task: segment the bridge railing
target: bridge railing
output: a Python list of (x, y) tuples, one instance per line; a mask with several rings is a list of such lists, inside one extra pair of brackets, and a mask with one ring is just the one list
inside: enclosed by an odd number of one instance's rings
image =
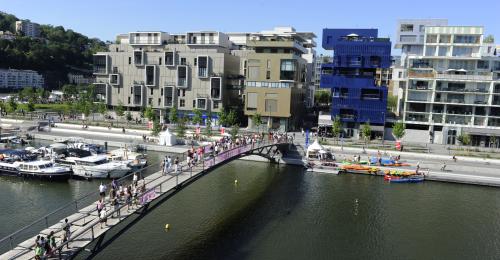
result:
[[(0, 240), (0, 249), (3, 253), (7, 248), (14, 249), (16, 245), (40, 233), (40, 231), (56, 224), (66, 217), (75, 213), (82, 209), (90, 206), (97, 200), (99, 191), (95, 191), (87, 194), (59, 208), (30, 224)], [(202, 169), (205, 170), (220, 163), (255, 149), (275, 144), (285, 143), (283, 142), (276, 142), (264, 140), (258, 142), (240, 146), (227, 150), (221, 152), (215, 156), (203, 159)], [(156, 190), (159, 186), (161, 192), (161, 185), (175, 177), (178, 185), (178, 175), (174, 175), (157, 184), (153, 187), (138, 195), (139, 201), (143, 204), (150, 201), (156, 197)], [(60, 251), (65, 245), (69, 243), (79, 235), (84, 233), (90, 230), (94, 235), (94, 227), (99, 223), (98, 218), (90, 222), (86, 228), (77, 230), (78, 233), (72, 234), (72, 239), (66, 242), (60, 244), (56, 249)], [(139, 173), (141, 176), (147, 169), (158, 169), (159, 164), (153, 164), (129, 174), (117, 180), (118, 184), (125, 184), (127, 180), (131, 179), (134, 173)], [(127, 205), (124, 203), (117, 209), (108, 212), (109, 217)], [(90, 216), (93, 213), (98, 211), (96, 207), (88, 211), (82, 218)], [(145, 180), (145, 185), (153, 182), (164, 176), (161, 175), (156, 178)], [(186, 172), (190, 171), (192, 177), (192, 171), (194, 166), (190, 166), (179, 172)], [(53, 232), (55, 233), (62, 231), (62, 226)], [(82, 219), (72, 220), (72, 222)]]
[[(78, 212), (78, 211), (87, 207), (96, 201), (99, 195), (99, 193), (96, 186), (96, 191), (90, 192), (58, 208), (18, 230), (0, 239), (0, 252), (3, 252), (14, 249), (18, 244), (23, 242), (27, 239), (33, 237), (38, 234), (41, 230), (46, 229), (60, 222), (61, 219)], [(123, 184), (136, 173), (142, 176), (152, 169), (157, 169), (158, 164), (153, 164), (128, 174), (116, 181), (120, 184)], [(89, 211), (87, 215), (91, 215)], [(108, 184), (108, 190), (110, 185)], [(55, 233), (58, 230), (54, 230)]]

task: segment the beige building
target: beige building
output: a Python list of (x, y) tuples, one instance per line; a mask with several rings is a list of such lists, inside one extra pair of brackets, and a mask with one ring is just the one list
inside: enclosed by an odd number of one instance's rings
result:
[(288, 130), (300, 122), (300, 117), (305, 109), (305, 92), (309, 84), (313, 84), (308, 68), (314, 69), (315, 51), (314, 33), (297, 32), (291, 27), (279, 27), (271, 31), (265, 31), (258, 33), (224, 33), (213, 31), (189, 32), (182, 34), (171, 34), (164, 32), (134, 32), (118, 35), (116, 43), (109, 45), (109, 51), (96, 53), (94, 57), (94, 69), (96, 92), (99, 98), (111, 106), (116, 106), (121, 103), (129, 109), (137, 111), (146, 106), (151, 106), (164, 116), (170, 108), (176, 107), (181, 115), (192, 115), (193, 109), (200, 109), (206, 115), (229, 109), (233, 109), (250, 116), (259, 112), (268, 126), (275, 129)]
[[(235, 41), (239, 40), (242, 51), (238, 52), (243, 62), (242, 68), (245, 76), (244, 104), (244, 112), (248, 117), (248, 125), (252, 126), (251, 115), (260, 114), (263, 122), (268, 128), (286, 131), (295, 129), (300, 125), (307, 103), (307, 92), (313, 84), (312, 77), (313, 73), (307, 70), (314, 70), (315, 48), (316, 44), (314, 40), (315, 36), (312, 32), (297, 32), (291, 27), (278, 27), (271, 31), (263, 31), (259, 33), (244, 34), (233, 34), (229, 33), (230, 39), (238, 37)], [(241, 43), (244, 35), (246, 44)]]
[(190, 32), (184, 34), (170, 34), (163, 32), (131, 32), (127, 34), (117, 35), (117, 44), (110, 44), (108, 52), (100, 52), (94, 55), (94, 69), (96, 92), (101, 99), (111, 106), (116, 106), (121, 103), (130, 110), (139, 110), (143, 107), (151, 106), (161, 114), (165, 115), (166, 110), (176, 107), (180, 113), (189, 115), (195, 108), (202, 110), (205, 115), (219, 112), (224, 107), (238, 104), (239, 100), (233, 100), (232, 92), (240, 86), (242, 82), (239, 72), (239, 57), (230, 53), (232, 45), (225, 34), (212, 31)]

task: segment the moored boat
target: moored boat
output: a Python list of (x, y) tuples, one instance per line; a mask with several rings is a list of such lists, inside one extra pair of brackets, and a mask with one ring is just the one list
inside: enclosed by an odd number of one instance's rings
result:
[(344, 164), (346, 165), (342, 165), (341, 167), (344, 172), (350, 173), (363, 174), (376, 175), (380, 172), (379, 168), (375, 167), (367, 166), (356, 164)]
[(391, 182), (398, 183), (412, 183), (423, 182), (424, 180), (424, 175), (411, 171), (391, 170), (385, 170), (384, 180)]
[(122, 161), (109, 161), (107, 155), (93, 155), (88, 157), (78, 158), (74, 158), (75, 165), (72, 166), (73, 172), (73, 176), (87, 179), (92, 178), (120, 178), (132, 170), (131, 168), (127, 166), (128, 162)]
[(17, 166), (18, 171), (18, 175), (27, 178), (31, 178), (45, 180), (59, 181), (63, 181), (68, 180), (71, 176), (71, 170), (69, 167), (56, 165), (50, 161), (40, 160), (39, 161), (17, 162), (12, 163), (13, 166)]

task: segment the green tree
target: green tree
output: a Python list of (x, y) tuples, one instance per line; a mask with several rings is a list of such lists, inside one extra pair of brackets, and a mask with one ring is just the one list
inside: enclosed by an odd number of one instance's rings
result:
[(20, 101), (23, 100), (28, 100), (34, 98), (36, 94), (33, 88), (31, 87), (25, 87), (19, 92), (18, 97)]
[(462, 132), (457, 138), (457, 139), (462, 145), (467, 146), (471, 143), (471, 136), (467, 133)]
[(158, 119), (156, 118), (154, 118), (153, 121), (152, 135), (154, 136), (158, 136), (159, 132), (160, 134), (161, 128), (161, 124), (160, 124)]
[(221, 110), (221, 111), (217, 113), (218, 117), (218, 121), (220, 126), (226, 126), (227, 124), (227, 114), (225, 110)]
[(237, 115), (235, 110), (231, 109), (227, 115), (226, 121), (227, 125), (234, 126), (236, 123), (237, 125)]
[(203, 120), (202, 115), (202, 111), (196, 108), (193, 111), (192, 123), (195, 125), (199, 124), (200, 125), (202, 124)]
[(234, 140), (236, 139), (239, 132), (239, 125), (237, 124), (233, 124), (235, 125), (232, 125), (230, 133), (231, 134), (231, 138)]
[(320, 104), (329, 104), (331, 99), (331, 92), (326, 90), (319, 90), (314, 93), (315, 103)]
[(7, 111), (10, 113), (15, 112), (17, 110), (18, 106), (17, 102), (13, 96), (9, 99), (7, 106)]
[(37, 99), (38, 97), (41, 102), (45, 102), (45, 101), (48, 97), (50, 95), (48, 91), (47, 91), (43, 88), (38, 88), (36, 89), (36, 93)]
[(153, 109), (152, 106), (148, 106), (144, 111), (144, 116), (150, 121), (154, 121), (155, 117), (155, 114)]
[(398, 96), (388, 95), (387, 100), (387, 110), (394, 112), (397, 110)]
[(133, 118), (131, 112), (129, 111), (127, 111), (126, 116), (125, 115), (127, 123), (130, 123), (128, 122), (132, 121)]
[(62, 87), (63, 97), (64, 100), (68, 100), (69, 99), (73, 96), (78, 94), (78, 93), (77, 89), (75, 85), (67, 84)]
[(258, 113), (254, 113), (256, 114), (252, 115), (251, 119), (255, 127), (256, 125), (259, 133), (260, 131), (260, 127), (262, 123), (262, 119), (260, 114)]
[(371, 137), (371, 127), (369, 122), (367, 122), (363, 124), (361, 128), (361, 133), (363, 138), (365, 142), (365, 144), (367, 144)]
[(340, 134), (342, 130), (342, 123), (339, 116), (336, 116), (333, 121), (332, 128), (332, 134), (334, 137), (337, 143), (338, 143), (338, 139)]
[(405, 133), (405, 124), (401, 121), (397, 121), (393, 126), (392, 133), (394, 137), (398, 140), (399, 140), (404, 137)]
[(178, 113), (176, 108), (174, 107), (170, 109), (168, 119), (169, 117), (169, 122), (173, 124), (177, 124), (178, 122)]
[(98, 102), (96, 106), (96, 111), (104, 116), (105, 114), (106, 116), (107, 110), (107, 105), (103, 102)]
[(30, 98), (27, 105), (27, 110), (28, 112), (32, 112), (35, 111), (35, 106), (34, 99), (32, 98)]
[(117, 116), (123, 117), (122, 116), (124, 115), (125, 111), (123, 104), (121, 100), (119, 100), (118, 103), (117, 107), (115, 109)]
[(176, 129), (176, 133), (178, 137), (183, 138), (185, 137), (186, 127), (186, 119), (183, 117), (179, 117), (178, 120)]
[(212, 135), (212, 116), (209, 114), (206, 119), (205, 134), (206, 136), (211, 137)]

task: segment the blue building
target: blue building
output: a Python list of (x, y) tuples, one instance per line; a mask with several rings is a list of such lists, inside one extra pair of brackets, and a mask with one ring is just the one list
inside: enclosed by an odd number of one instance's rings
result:
[(331, 88), (332, 98), (331, 115), (333, 119), (338, 116), (343, 123), (344, 133), (346, 137), (357, 136), (360, 124), (369, 122), (372, 127), (372, 132), (383, 132), (385, 120), (387, 103), (387, 86), (376, 86), (376, 75), (377, 69), (388, 69), (391, 64), (391, 41), (387, 38), (378, 38), (378, 29), (324, 29), (322, 46), (325, 50), (334, 50), (333, 63), (322, 64), (322, 73), (320, 81), (320, 88)]

